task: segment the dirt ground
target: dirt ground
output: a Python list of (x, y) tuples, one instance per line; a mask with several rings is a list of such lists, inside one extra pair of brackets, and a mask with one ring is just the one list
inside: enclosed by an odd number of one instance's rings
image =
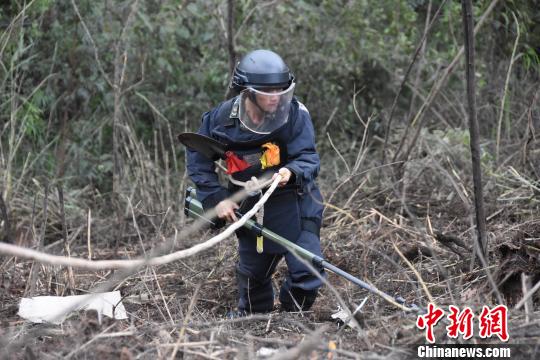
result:
[[(11, 359), (94, 358), (144, 359), (165, 358), (204, 359), (304, 358), (313, 359), (390, 359), (415, 358), (418, 344), (426, 343), (425, 332), (416, 326), (417, 313), (408, 313), (331, 273), (313, 308), (305, 313), (287, 313), (276, 311), (230, 320), (225, 315), (236, 305), (235, 264), (237, 260), (236, 239), (230, 238), (204, 253), (166, 265), (140, 269), (119, 282), (108, 281), (119, 272), (74, 270), (73, 287), (66, 268), (42, 265), (25, 260), (3, 257), (0, 266), (0, 339), (3, 357)], [(471, 221), (471, 203), (464, 200), (451, 183), (443, 183), (427, 169), (420, 172), (408, 188), (405, 201), (396, 195), (397, 187), (377, 181), (377, 177), (341, 178), (337, 188), (323, 178), (321, 184), (327, 203), (321, 237), (326, 260), (391, 295), (404, 297), (407, 304), (416, 304), (424, 309), (430, 301), (445, 310), (452, 304), (461, 309), (468, 305), (478, 315), (484, 306), (507, 305), (509, 344), (530, 344), (516, 346), (512, 358), (538, 358), (540, 334), (537, 293), (524, 306), (516, 307), (530, 287), (540, 281), (540, 223), (538, 194), (526, 184), (509, 187), (502, 181), (487, 191), (488, 244), (487, 269), (472, 257), (474, 232)], [(83, 294), (105, 283), (108, 290), (120, 290), (128, 315), (128, 320), (99, 319), (94, 311), (74, 313), (61, 325), (28, 323), (17, 315), (19, 302), (30, 292), (33, 266), (37, 271), (34, 295), (60, 295)], [(109, 219), (95, 217), (97, 231), (93, 235), (93, 259), (131, 258), (174, 236), (175, 221), (156, 228), (157, 219), (140, 207), (126, 221), (122, 239), (111, 242), (114, 226)], [(481, 339), (475, 327), (473, 337), (469, 340), (448, 338), (443, 320), (435, 329), (436, 344), (501, 344), (498, 338)], [(71, 256), (85, 258), (88, 254), (84, 224), (68, 228), (71, 245)], [(62, 255), (61, 228), (52, 215), (47, 226), (45, 251)], [(343, 305), (355, 310), (365, 300), (364, 305), (354, 318), (359, 327), (348, 326), (331, 317)], [(186, 248), (211, 237), (215, 232), (206, 230), (175, 242), (174, 249)], [(282, 261), (274, 277), (274, 284), (277, 289), (287, 268)], [(30, 226), (26, 221), (27, 227), (19, 227), (17, 241), (24, 246)], [(172, 217), (183, 217), (178, 209)], [(529, 288), (522, 282), (529, 279)]]

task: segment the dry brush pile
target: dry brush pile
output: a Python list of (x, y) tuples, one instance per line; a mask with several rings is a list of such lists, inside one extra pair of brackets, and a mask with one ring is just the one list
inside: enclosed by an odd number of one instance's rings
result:
[[(121, 271), (88, 271), (44, 265), (14, 258), (3, 258), (1, 283), (2, 347), (8, 357), (21, 358), (39, 354), (43, 357), (93, 358), (97, 357), (146, 358), (182, 356), (186, 358), (253, 358), (279, 348), (276, 358), (296, 358), (301, 354), (313, 358), (401, 358), (416, 344), (424, 341), (424, 333), (415, 327), (416, 316), (402, 312), (378, 298), (332, 274), (312, 311), (305, 313), (271, 313), (244, 319), (229, 320), (224, 316), (236, 303), (235, 277), (236, 245), (232, 238), (203, 253), (164, 266), (146, 267), (120, 277)], [(525, 279), (533, 286), (540, 278), (538, 262), (540, 230), (538, 186), (530, 172), (512, 163), (496, 168), (492, 162), (485, 162), (489, 241), (487, 268), (473, 258), (474, 232), (466, 137), (464, 131), (451, 130), (444, 132), (422, 131), (418, 148), (400, 170), (396, 164), (380, 167), (377, 148), (365, 144), (341, 149), (321, 146), (323, 170), (319, 180), (327, 202), (322, 233), (323, 253), (329, 262), (391, 294), (403, 296), (408, 303), (469, 306), (475, 310), (501, 303), (508, 305), (511, 342), (532, 343), (537, 341), (536, 314), (538, 299), (535, 295), (526, 307), (514, 308), (528, 290), (522, 283)], [(169, 240), (171, 250), (190, 247), (213, 235), (210, 230), (202, 230), (186, 238), (178, 235), (193, 222), (183, 216), (181, 198), (173, 190), (168, 196), (177, 198), (164, 212), (152, 186), (145, 186), (125, 197), (121, 214), (108, 211), (105, 196), (86, 189), (65, 192), (61, 203), (57, 183), (44, 184), (36, 180), (19, 186), (11, 199), (11, 231), (13, 242), (23, 246), (40, 248), (49, 253), (96, 259), (134, 258)], [(94, 313), (77, 313), (60, 326), (27, 323), (17, 316), (18, 304), (23, 296), (83, 294), (96, 288), (120, 290), (130, 319), (119, 322), (105, 318), (101, 324)], [(355, 329), (344, 326), (330, 316), (338, 310), (341, 300), (352, 310), (364, 305), (355, 317), (360, 327)], [(154, 176), (147, 166), (144, 175), (148, 181), (160, 179), (158, 169)], [(286, 268), (281, 264), (274, 280), (277, 288)], [(446, 343), (444, 327), (438, 327), (436, 337)], [(144, 172), (135, 169), (129, 178), (140, 179)]]

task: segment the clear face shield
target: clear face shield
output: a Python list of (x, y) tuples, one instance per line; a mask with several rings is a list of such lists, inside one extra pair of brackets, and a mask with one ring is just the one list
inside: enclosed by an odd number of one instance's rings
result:
[(252, 88), (248, 88), (242, 91), (241, 96), (239, 110), (239, 118), (243, 125), (249, 130), (258, 134), (269, 134), (281, 127), (288, 121), (289, 112), (295, 85), (293, 82), (287, 89), (271, 89), (257, 90)]

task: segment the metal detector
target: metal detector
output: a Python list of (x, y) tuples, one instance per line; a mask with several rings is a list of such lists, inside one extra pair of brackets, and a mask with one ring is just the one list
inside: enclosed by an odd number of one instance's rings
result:
[[(326, 269), (367, 290), (372, 293), (382, 297), (391, 302), (394, 302), (404, 307), (408, 311), (419, 312), (419, 307), (414, 304), (406, 304), (405, 300), (400, 296), (394, 297), (385, 293), (373, 286), (363, 281), (333, 265), (322, 258), (301, 247), (285, 238), (264, 227), (260, 224), (249, 218), (243, 226), (254, 233), (257, 236), (262, 236), (267, 239), (281, 245), (301, 258), (312, 263), (316, 267)], [(186, 190), (184, 206), (184, 211), (186, 215), (195, 219), (202, 219), (210, 225), (214, 225), (213, 221), (204, 216), (204, 210), (202, 204), (196, 199), (196, 190), (192, 187), (188, 187)], [(237, 217), (241, 217), (244, 215), (236, 210)]]

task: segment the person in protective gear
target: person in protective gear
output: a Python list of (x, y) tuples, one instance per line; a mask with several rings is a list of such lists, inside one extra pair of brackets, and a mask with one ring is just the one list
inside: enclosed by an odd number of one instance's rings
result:
[[(263, 226), (317, 255), (322, 257), (319, 236), (323, 211), (322, 196), (315, 182), (321, 162), (315, 148), (315, 134), (309, 111), (293, 95), (295, 85), (294, 77), (280, 56), (270, 50), (256, 50), (245, 55), (237, 65), (232, 76), (231, 87), (239, 94), (204, 114), (198, 133), (211, 137), (227, 145), (230, 150), (227, 155), (227, 171), (235, 180), (244, 181), (270, 173), (283, 175), (279, 186), (265, 204), (262, 220)], [(284, 257), (288, 268), (288, 274), (280, 289), (279, 298), (283, 310), (289, 311), (308, 310), (313, 305), (322, 281), (310, 271), (306, 265), (280, 245), (271, 242), (242, 227), (236, 233), (239, 243), (239, 261), (236, 268), (238, 287), (238, 309), (239, 313), (268, 312), (274, 308), (274, 291), (271, 278), (280, 260)], [(227, 199), (240, 188), (229, 182), (227, 189), (219, 183), (213, 162), (196, 151), (188, 150), (187, 164), (188, 174), (197, 187), (197, 196), (206, 211), (215, 207), (218, 218), (229, 221), (237, 220), (235, 210), (248, 211), (259, 198), (250, 196), (239, 205)], [(321, 267), (318, 274), (325, 276)]]

